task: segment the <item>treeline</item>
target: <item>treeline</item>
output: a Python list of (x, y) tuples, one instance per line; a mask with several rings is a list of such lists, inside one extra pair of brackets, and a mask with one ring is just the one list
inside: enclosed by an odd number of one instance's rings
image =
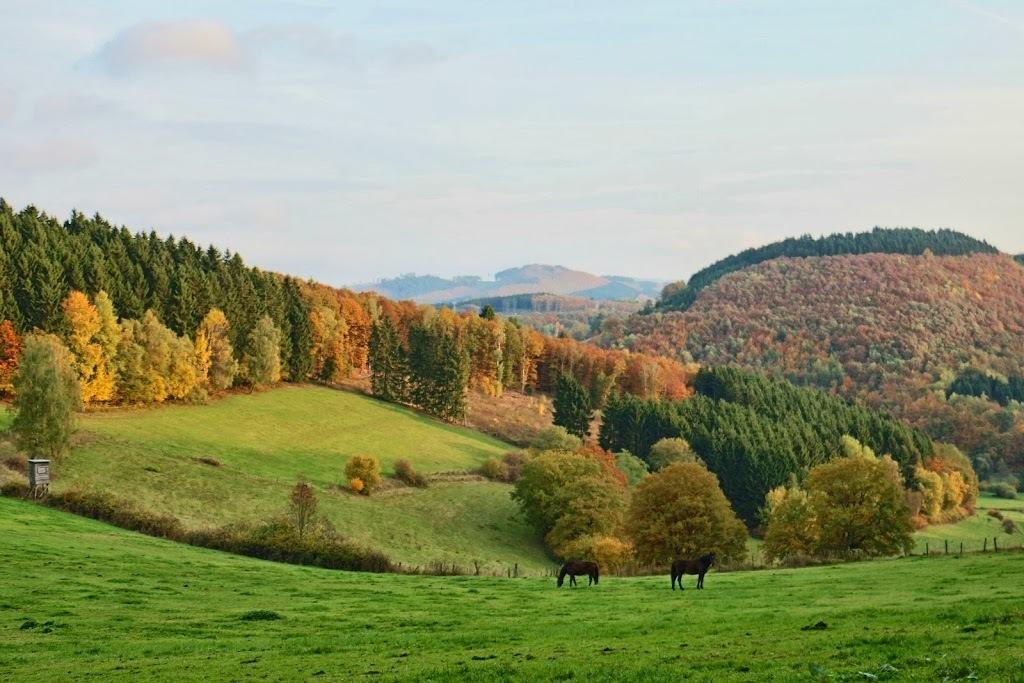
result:
[(732, 368), (701, 368), (694, 383), (696, 395), (685, 401), (670, 401), (615, 395), (605, 406), (599, 439), (602, 448), (613, 451), (626, 450), (648, 462), (653, 444), (664, 438), (683, 437), (720, 480), (722, 487), (738, 514), (750, 525), (756, 524), (767, 492), (805, 474), (811, 468), (835, 457), (842, 438), (848, 435), (877, 452), (891, 455), (908, 481), (913, 481), (915, 468), (930, 457), (934, 451), (930, 438), (882, 413), (815, 390), (798, 388), (787, 382)]
[(64, 224), (30, 207), (18, 212), (0, 198), (0, 322), (0, 369), (0, 392), (9, 391), (25, 335), (36, 332), (54, 335), (71, 353), (86, 402), (145, 403), (167, 399), (192, 399), (239, 384), (258, 385), (284, 380), (336, 382), (370, 373), (374, 392), (386, 399), (413, 404), (449, 420), (461, 418), (467, 387), (495, 395), (506, 389), (549, 392), (562, 374), (573, 374), (601, 406), (611, 392), (677, 398), (687, 395), (693, 371), (673, 360), (622, 351), (606, 351), (568, 339), (551, 339), (494, 315), (459, 314), (407, 301), (391, 301), (373, 293), (354, 293), (246, 266), (239, 254), (196, 245), (187, 240), (133, 232), (76, 212)]
[(965, 396), (986, 397), (1002, 406), (1008, 405), (1010, 401), (1024, 402), (1024, 377), (1013, 375), (1004, 380), (987, 374), (975, 368), (969, 368), (958, 374), (946, 391), (947, 398), (955, 394)]
[(814, 257), (874, 253), (920, 255), (928, 251), (936, 255), (960, 255), (974, 253), (998, 253), (997, 249), (986, 242), (949, 229), (927, 230), (916, 228), (875, 228), (871, 231), (862, 233), (838, 233), (816, 238), (809, 235), (787, 239), (760, 247), (748, 249), (720, 260), (697, 272), (685, 283), (680, 282), (667, 285), (655, 310), (686, 310), (700, 291), (725, 275), (762, 262), (782, 257)]

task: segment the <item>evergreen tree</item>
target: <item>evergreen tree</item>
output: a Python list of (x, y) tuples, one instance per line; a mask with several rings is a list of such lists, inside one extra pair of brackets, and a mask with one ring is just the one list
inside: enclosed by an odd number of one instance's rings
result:
[(280, 344), (281, 335), (270, 316), (265, 315), (257, 323), (248, 338), (242, 364), (244, 377), (252, 386), (259, 387), (265, 386), (279, 381), (281, 377)]
[(408, 400), (408, 364), (405, 353), (394, 327), (389, 318), (384, 316), (374, 323), (369, 342), (369, 358), (371, 377), (371, 390), (374, 395), (387, 401), (402, 402)]
[(586, 438), (590, 430), (590, 424), (593, 414), (589, 395), (579, 382), (571, 375), (567, 373), (562, 375), (557, 382), (554, 400), (554, 424), (563, 427), (570, 433), (582, 438)]

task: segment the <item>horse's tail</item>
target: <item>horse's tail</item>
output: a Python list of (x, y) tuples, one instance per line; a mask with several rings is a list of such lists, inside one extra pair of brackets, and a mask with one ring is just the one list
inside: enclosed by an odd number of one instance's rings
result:
[(594, 584), (596, 585), (598, 584), (599, 576), (599, 567), (595, 564), (593, 577), (594, 579)]

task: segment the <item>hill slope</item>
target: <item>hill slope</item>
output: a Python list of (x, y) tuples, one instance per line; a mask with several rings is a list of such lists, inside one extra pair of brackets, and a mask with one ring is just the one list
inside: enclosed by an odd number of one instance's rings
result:
[(447, 279), (429, 275), (408, 275), (353, 286), (356, 291), (374, 291), (391, 298), (400, 299), (411, 299), (419, 303), (437, 303), (460, 302), (470, 299), (540, 293), (571, 295), (594, 299), (633, 301), (657, 297), (662, 283), (621, 276), (601, 276), (556, 265), (531, 264), (498, 272), (492, 282), (476, 276), (463, 276)]
[(1024, 372), (1024, 271), (1008, 256), (996, 254), (949, 256), (863, 255), (775, 259), (725, 276), (701, 291), (688, 311), (632, 317), (621, 335), (604, 337), (604, 342), (716, 365), (734, 364), (780, 374), (798, 383), (814, 385), (885, 407), (942, 440), (951, 440), (973, 454), (1019, 466), (1024, 447), (1024, 421), (1019, 414), (978, 399), (945, 399), (943, 392), (959, 369), (966, 365), (1008, 376)]
[[(406, 680), (448, 679), (501, 680), (791, 680), (804, 671), (845, 680), (867, 678), (858, 672), (917, 680), (965, 679), (1010, 680), (1022, 672), (1014, 653), (1024, 602), (1024, 585), (1012, 579), (1024, 571), (1024, 555), (1018, 553), (874, 562), (795, 570), (710, 575), (704, 591), (669, 592), (665, 576), (633, 579), (602, 578), (599, 587), (555, 590), (552, 579), (459, 578), (356, 574), (264, 562), (152, 539), (20, 501), (0, 500), (0, 670), (19, 682), (96, 678), (107, 680), (338, 680), (369, 676)], [(251, 619), (256, 610), (278, 620)], [(824, 631), (804, 628), (824, 620)]]
[[(499, 456), (512, 447), (479, 433), (434, 421), (406, 409), (351, 393), (310, 386), (289, 386), (262, 393), (235, 395), (207, 406), (169, 406), (158, 409), (88, 413), (80, 418), (79, 446), (55, 470), (59, 478), (53, 488), (92, 487), (139, 503), (147, 509), (176, 516), (192, 529), (269, 518), (283, 511), (289, 491), (299, 477), (305, 477), (318, 491), (321, 509), (344, 535), (380, 548), (398, 562), (421, 564), (440, 559), (470, 566), (474, 560), (502, 569), (515, 563), (532, 572), (547, 569), (550, 563), (531, 529), (520, 520), (507, 486), (486, 481), (437, 481), (428, 489), (393, 488), (365, 498), (345, 491), (344, 465), (353, 453), (377, 456), (387, 474), (396, 459), (406, 458), (423, 474), (476, 468), (486, 457)], [(204, 463), (197, 458), (212, 458), (219, 466)]]

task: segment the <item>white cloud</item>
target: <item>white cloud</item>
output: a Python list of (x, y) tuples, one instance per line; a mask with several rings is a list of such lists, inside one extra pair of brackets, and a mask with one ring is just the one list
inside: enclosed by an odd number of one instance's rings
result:
[(9, 169), (18, 173), (31, 174), (79, 170), (90, 166), (98, 160), (98, 155), (94, 146), (88, 141), (65, 137), (48, 139), (39, 142), (17, 143), (4, 147), (0, 147), (0, 157), (5, 158)]
[(126, 74), (153, 67), (161, 68), (181, 66), (203, 67), (221, 70), (238, 69), (244, 62), (243, 49), (234, 32), (228, 27), (216, 21), (198, 19), (169, 23), (147, 23), (134, 26), (118, 34), (109, 42), (101, 48), (97, 55), (98, 61), (114, 74)]
[(14, 96), (6, 93), (0, 92), (0, 121), (5, 121), (12, 118), (15, 107)]

